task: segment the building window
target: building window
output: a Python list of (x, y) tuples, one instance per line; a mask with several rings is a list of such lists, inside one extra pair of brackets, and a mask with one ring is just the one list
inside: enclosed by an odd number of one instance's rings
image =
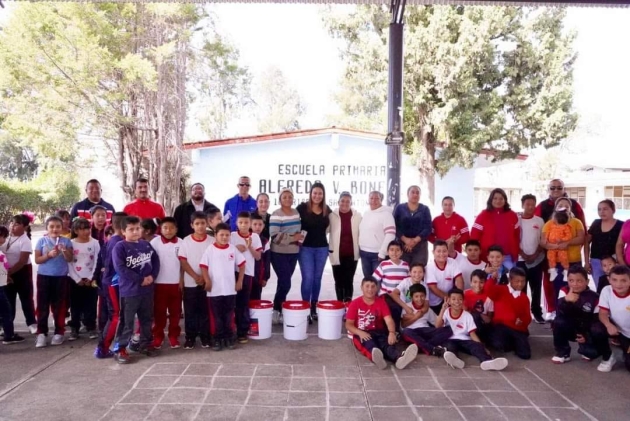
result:
[(565, 189), (566, 194), (571, 198), (575, 200), (584, 208), (586, 207), (586, 188), (584, 187), (571, 187)]
[[(476, 217), (481, 211), (486, 209), (487, 205), (487, 201), (490, 194), (493, 189), (489, 188), (474, 188), (474, 212)], [(511, 205), (512, 209), (516, 211), (521, 208), (521, 204), (520, 200), (522, 195), (521, 189), (504, 189), (508, 198), (508, 203)]]
[(606, 198), (613, 200), (615, 204), (617, 209), (630, 210), (630, 186), (605, 186), (605, 194)]

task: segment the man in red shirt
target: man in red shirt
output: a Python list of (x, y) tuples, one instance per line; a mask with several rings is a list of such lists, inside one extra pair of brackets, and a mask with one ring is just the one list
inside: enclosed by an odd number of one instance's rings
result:
[(447, 196), (442, 199), (442, 207), (443, 213), (435, 218), (432, 223), (433, 231), (429, 239), (432, 243), (437, 239), (447, 241), (453, 237), (455, 238), (454, 249), (461, 254), (463, 245), (470, 239), (469, 228), (465, 219), (454, 211), (454, 198)]
[(377, 296), (378, 288), (377, 282), (370, 277), (362, 280), (361, 288), (363, 295), (353, 300), (349, 305), (346, 316), (346, 328), (353, 336), (353, 345), (380, 369), (388, 368), (386, 360), (393, 362), (398, 369), (403, 369), (416, 359), (418, 348), (415, 344), (408, 346), (406, 350), (401, 353), (394, 347), (397, 341), (395, 325), (388, 306), (383, 298)]
[(161, 220), (166, 217), (163, 207), (158, 203), (149, 199), (148, 188), (148, 180), (144, 178), (138, 178), (135, 183), (135, 200), (124, 207), (123, 212), (127, 213), (130, 216), (136, 216), (142, 219), (150, 219), (157, 218)]

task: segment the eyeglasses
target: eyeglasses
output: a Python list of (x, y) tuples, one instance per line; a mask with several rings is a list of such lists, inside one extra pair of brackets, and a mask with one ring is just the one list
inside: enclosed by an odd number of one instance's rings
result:
[(241, 187), (249, 187), (252, 186), (248, 183), (239, 183), (238, 186)]
[(564, 188), (560, 186), (552, 186), (548, 188), (550, 189), (548, 190), (553, 191), (562, 191)]

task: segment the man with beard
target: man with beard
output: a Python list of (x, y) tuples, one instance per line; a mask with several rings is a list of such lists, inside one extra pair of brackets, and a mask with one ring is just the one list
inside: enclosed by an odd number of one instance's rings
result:
[(150, 199), (148, 189), (148, 180), (145, 178), (138, 178), (135, 183), (135, 200), (124, 207), (123, 212), (127, 213), (130, 216), (136, 216), (142, 219), (163, 219), (166, 215), (162, 205)]
[(207, 214), (212, 211), (219, 210), (215, 205), (205, 200), (205, 188), (203, 184), (199, 183), (194, 183), (191, 188), (191, 199), (181, 204), (174, 210), (174, 217), (177, 222), (177, 236), (183, 239), (194, 232), (191, 224), (191, 217), (194, 212), (201, 211)]

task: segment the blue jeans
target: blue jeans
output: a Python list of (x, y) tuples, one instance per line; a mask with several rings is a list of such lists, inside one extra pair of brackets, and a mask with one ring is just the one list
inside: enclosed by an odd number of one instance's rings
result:
[(591, 258), (590, 260), (592, 277), (595, 284), (596, 290), (598, 287), (599, 280), (601, 276), (605, 275), (604, 271), (603, 271), (601, 263), (601, 259), (595, 259)]
[(302, 300), (309, 302), (314, 302), (318, 301), (321, 288), (321, 282), (324, 269), (329, 252), (327, 247), (301, 247), (299, 258), (300, 269), (302, 278), (301, 289)]
[(367, 252), (360, 249), (360, 256), (362, 269), (364, 278), (368, 278), (372, 276), (379, 264), (379, 258), (378, 253)]
[(271, 252), (271, 264), (278, 278), (276, 291), (274, 299), (274, 310), (278, 311), (282, 311), (282, 305), (286, 300), (287, 295), (291, 288), (291, 279), (296, 267), (298, 259), (298, 253), (290, 254), (286, 254), (274, 252)]

